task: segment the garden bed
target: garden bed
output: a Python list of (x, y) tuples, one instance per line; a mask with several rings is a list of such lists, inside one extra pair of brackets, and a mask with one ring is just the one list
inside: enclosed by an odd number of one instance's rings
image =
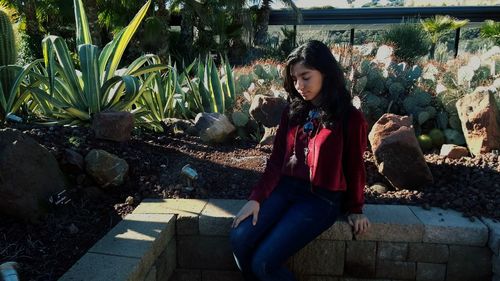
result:
[[(40, 127), (17, 125), (18, 129), (33, 137), (55, 155), (58, 160), (62, 160), (65, 149), (70, 148), (84, 156), (93, 148), (103, 149), (125, 159), (130, 166), (129, 177), (122, 187), (102, 190), (82, 172), (67, 172), (69, 182), (73, 185), (69, 189), (72, 200), (69, 204), (53, 210), (44, 221), (37, 224), (27, 224), (11, 218), (0, 216), (0, 263), (7, 261), (17, 261), (20, 265), (19, 272), (21, 280), (55, 280), (67, 270), (101, 237), (117, 224), (124, 215), (131, 213), (143, 198), (223, 198), (244, 199), (264, 168), (265, 162), (271, 150), (270, 146), (257, 147), (255, 143), (237, 141), (223, 145), (206, 145), (194, 137), (184, 136), (177, 137), (136, 131), (132, 140), (121, 144), (94, 139), (89, 129), (64, 127)], [(420, 205), (426, 208), (435, 207), (451, 208), (462, 212), (473, 220), (473, 216), (483, 216), (500, 220), (500, 210), (494, 207), (500, 205), (500, 156), (496, 153), (490, 153), (478, 157), (449, 160), (435, 154), (429, 154), (425, 156), (436, 182), (421, 191), (383, 191), (367, 187), (365, 191), (367, 203)], [(191, 192), (182, 189), (185, 182), (180, 176), (180, 169), (188, 163), (202, 176), (204, 186)], [(377, 171), (371, 153), (366, 152), (366, 163), (368, 174), (367, 181), (368, 187), (378, 182), (390, 186)], [(133, 202), (125, 203), (128, 196), (134, 197)]]

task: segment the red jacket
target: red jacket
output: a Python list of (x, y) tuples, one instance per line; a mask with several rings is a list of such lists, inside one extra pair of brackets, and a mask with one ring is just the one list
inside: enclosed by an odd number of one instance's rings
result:
[[(345, 139), (348, 143), (344, 144), (343, 132), (342, 128), (332, 130), (323, 127), (308, 142), (309, 151), (307, 161), (310, 171), (310, 180), (314, 188), (323, 188), (333, 191), (346, 191), (344, 208), (351, 213), (361, 213), (364, 202), (365, 171), (363, 155), (367, 145), (367, 123), (363, 115), (359, 110), (353, 109), (350, 114), (348, 121), (347, 135)], [(294, 126), (289, 128), (288, 109), (284, 110), (274, 143), (273, 150), (266, 166), (264, 173), (259, 181), (252, 190), (249, 200), (254, 200), (261, 202), (268, 197), (279, 181), (282, 175), (290, 175), (286, 165), (292, 154), (296, 130), (302, 129), (302, 126)], [(343, 148), (344, 152), (346, 171), (343, 170), (342, 153)]]

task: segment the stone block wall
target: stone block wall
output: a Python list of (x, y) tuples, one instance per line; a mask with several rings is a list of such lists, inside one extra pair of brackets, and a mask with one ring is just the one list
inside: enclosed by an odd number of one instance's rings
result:
[[(287, 265), (300, 281), (364, 281), (368, 280), (391, 281), (409, 280), (422, 281), (473, 281), (492, 280), (499, 281), (500, 223), (489, 220), (470, 221), (454, 211), (438, 209), (426, 210), (412, 206), (390, 205), (366, 205), (364, 212), (372, 223), (371, 231), (362, 235), (353, 235), (350, 227), (344, 220), (340, 220), (316, 239), (288, 260)], [(157, 225), (153, 230), (134, 228), (127, 230), (123, 226), (110, 232), (111, 238), (103, 238), (87, 254), (91, 260), (98, 260), (95, 255), (113, 255), (121, 259), (107, 265), (108, 269), (116, 266), (117, 271), (128, 269), (127, 274), (116, 275), (111, 279), (88, 278), (74, 279), (65, 276), (78, 276), (73, 273), (88, 269), (80, 261), (60, 280), (82, 280), (213, 281), (238, 281), (243, 280), (237, 269), (232, 256), (228, 235), (233, 218), (246, 201), (213, 199), (207, 200), (169, 199), (165, 200), (144, 200), (125, 221), (144, 219), (153, 220)], [(103, 248), (105, 244), (114, 245), (115, 250), (107, 250)], [(120, 241), (125, 237), (129, 238), (127, 246)], [(133, 242), (139, 237), (149, 242)], [(136, 231), (135, 237), (129, 236)], [(75, 267), (84, 269), (75, 271)], [(144, 226), (151, 224), (142, 222)], [(130, 254), (136, 248), (136, 253)]]

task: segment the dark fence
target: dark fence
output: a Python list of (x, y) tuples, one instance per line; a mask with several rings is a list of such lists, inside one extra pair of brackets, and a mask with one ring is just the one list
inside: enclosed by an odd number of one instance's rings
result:
[[(379, 8), (360, 8), (338, 9), (306, 10), (301, 10), (303, 20), (300, 24), (309, 25), (360, 24), (384, 24), (397, 23), (401, 22), (403, 18), (409, 18), (413, 17), (426, 18), (436, 15), (448, 15), (460, 19), (467, 19), (473, 22), (482, 22), (488, 19), (500, 21), (500, 5), (496, 6), (470, 6), (448, 7), (401, 7)], [(295, 14), (290, 10), (271, 11), (269, 25), (294, 25), (298, 24)]]
[[(431, 17), (435, 15), (448, 15), (458, 19), (467, 19), (471, 22), (482, 22), (489, 19), (497, 21), (500, 21), (500, 5), (495, 6), (470, 6), (448, 7), (400, 7), (378, 8), (360, 8), (338, 9), (306, 10), (301, 10), (302, 21), (298, 22), (296, 14), (290, 10), (271, 11), (269, 25), (293, 25), (295, 32), (298, 25), (350, 25), (350, 45), (354, 44), (355, 27), (368, 24), (387, 24), (400, 23), (403, 19), (412, 18), (418, 18), (422, 19)], [(455, 57), (457, 56), (460, 36), (460, 28), (456, 30), (454, 46)]]

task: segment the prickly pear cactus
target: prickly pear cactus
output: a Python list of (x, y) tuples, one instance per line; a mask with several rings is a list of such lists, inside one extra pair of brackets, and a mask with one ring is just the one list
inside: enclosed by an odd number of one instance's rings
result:
[(443, 111), (441, 111), (437, 113), (436, 119), (438, 128), (442, 129), (443, 130), (447, 128), (448, 124), (448, 116), (447, 112)]
[[(13, 28), (8, 15), (4, 12), (0, 10), (0, 66), (14, 64), (16, 61), (17, 54), (16, 54), (14, 33)], [(3, 86), (4, 93), (6, 93), (13, 78), (13, 74), (8, 71), (4, 70), (0, 72), (0, 81)]]
[(407, 80), (411, 83), (413, 83), (419, 79), (422, 73), (422, 69), (417, 65), (415, 65), (410, 69), (409, 70), (406, 75)]
[(444, 133), (446, 139), (446, 143), (449, 143), (459, 145), (464, 145), (466, 142), (464, 136), (460, 131), (452, 129), (446, 129), (445, 128)]
[(233, 124), (238, 127), (245, 127), (249, 120), (248, 114), (243, 113), (243, 112), (236, 111), (232, 113), (232, 116)]
[(402, 97), (405, 92), (405, 88), (404, 87), (401, 83), (397, 82), (393, 83), (392, 83), (389, 88), (389, 92), (391, 100), (396, 100), (401, 97)]

